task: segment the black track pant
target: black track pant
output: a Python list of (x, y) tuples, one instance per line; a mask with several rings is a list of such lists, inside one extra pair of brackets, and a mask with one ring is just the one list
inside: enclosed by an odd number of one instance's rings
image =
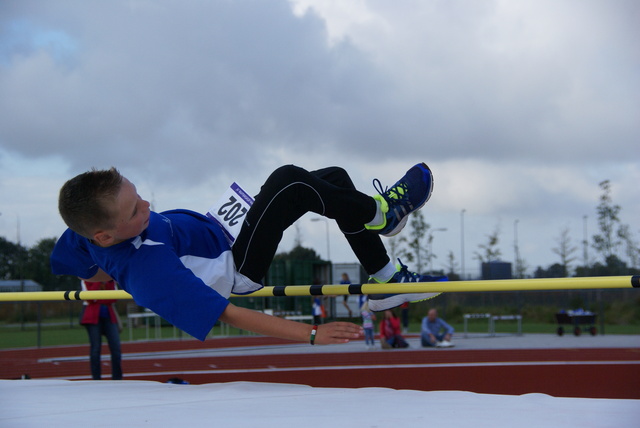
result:
[(368, 274), (372, 274), (383, 268), (390, 261), (379, 235), (364, 228), (364, 224), (372, 220), (375, 215), (376, 202), (369, 196), (357, 191), (346, 171), (338, 167), (332, 167), (310, 172), (292, 165), (287, 165), (279, 168), (273, 172), (263, 185), (246, 217), (240, 232), (232, 248), (237, 270), (255, 282), (260, 282), (265, 276), (285, 230), (307, 212), (313, 212), (335, 220), (349, 243), (356, 256)]

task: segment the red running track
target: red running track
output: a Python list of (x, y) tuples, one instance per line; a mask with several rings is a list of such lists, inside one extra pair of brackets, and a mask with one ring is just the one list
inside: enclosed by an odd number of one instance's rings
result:
[[(123, 369), (126, 380), (150, 380), (164, 382), (173, 377), (178, 377), (194, 384), (240, 381), (304, 384), (316, 387), (356, 388), (363, 387), (382, 387), (428, 391), (457, 390), (483, 393), (517, 395), (529, 393), (543, 393), (559, 397), (616, 398), (640, 399), (640, 348), (491, 350), (417, 350), (321, 353), (281, 353), (265, 355), (214, 356), (154, 356), (154, 352), (213, 349), (284, 344), (290, 342), (264, 337), (241, 338), (213, 339), (203, 343), (195, 341), (171, 341), (136, 343), (123, 343)], [(89, 379), (88, 346), (74, 346), (0, 351), (0, 379), (16, 379), (27, 373), (32, 378)], [(109, 369), (107, 359), (104, 363), (103, 378), (108, 379)], [(144, 353), (133, 358), (125, 354)], [(108, 355), (108, 350), (105, 344), (102, 355)]]

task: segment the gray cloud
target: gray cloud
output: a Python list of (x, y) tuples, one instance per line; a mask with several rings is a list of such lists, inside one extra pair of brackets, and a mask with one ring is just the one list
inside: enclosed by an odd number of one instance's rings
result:
[(357, 35), (329, 46), (323, 21), (312, 13), (295, 18), (287, 2), (205, 2), (184, 7), (173, 1), (153, 2), (67, 3), (68, 8), (28, 1), (4, 18), (6, 29), (22, 25), (22, 32), (4, 31), (12, 41), (5, 51), (1, 84), (2, 144), (28, 155), (66, 153), (74, 163), (87, 164), (97, 157), (114, 161), (164, 163), (168, 158), (177, 169), (204, 173), (212, 161), (225, 166), (229, 145), (249, 155), (265, 145), (301, 150), (310, 145), (322, 145), (354, 155), (382, 150), (391, 143), (409, 152), (429, 151), (434, 157), (515, 158), (524, 156), (547, 161), (580, 161), (602, 157), (602, 144), (608, 144), (607, 159), (624, 160), (638, 138), (637, 119), (640, 115), (637, 84), (638, 58), (626, 37), (632, 33), (628, 11), (597, 7), (576, 13), (565, 5), (549, 9), (476, 6), (438, 8), (413, 4), (419, 14), (374, 3), (378, 13), (388, 13), (391, 35), (369, 29), (367, 43), (359, 43)]
[[(211, 2), (183, 8), (174, 2), (150, 2), (132, 8), (128, 2), (94, 4), (76, 3), (71, 9), (51, 7), (38, 3), (42, 10), (15, 11), (12, 19), (26, 22), (32, 31), (19, 42), (32, 48), (5, 52), (4, 61), (9, 64), (2, 73), (0, 84), (1, 141), (4, 146), (30, 156), (64, 153), (73, 164), (86, 165), (97, 160), (127, 165), (144, 162), (195, 176), (205, 174), (213, 166), (224, 168), (232, 158), (232, 151), (241, 152), (247, 163), (252, 162), (264, 146), (282, 145), (292, 150), (302, 150), (306, 145), (342, 143), (342, 130), (350, 137), (362, 138), (351, 131), (370, 122), (379, 123), (391, 113), (385, 105), (383, 76), (376, 72), (363, 54), (346, 43), (328, 48), (322, 21), (311, 16), (300, 19), (293, 16), (286, 2), (256, 2)], [(64, 60), (59, 60), (54, 40), (47, 46), (36, 46), (34, 40), (54, 32), (64, 35), (74, 47)], [(58, 19), (63, 15), (75, 25), (59, 27)]]

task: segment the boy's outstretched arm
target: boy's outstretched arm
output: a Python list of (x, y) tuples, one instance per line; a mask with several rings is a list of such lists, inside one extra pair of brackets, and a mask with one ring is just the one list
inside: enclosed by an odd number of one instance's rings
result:
[[(219, 320), (236, 327), (263, 335), (301, 342), (310, 342), (312, 326), (307, 324), (284, 319), (269, 315), (256, 311), (236, 306), (230, 303), (220, 317)], [(315, 338), (315, 344), (334, 344), (345, 343), (362, 336), (363, 330), (361, 326), (347, 322), (334, 322), (326, 324), (319, 325)]]

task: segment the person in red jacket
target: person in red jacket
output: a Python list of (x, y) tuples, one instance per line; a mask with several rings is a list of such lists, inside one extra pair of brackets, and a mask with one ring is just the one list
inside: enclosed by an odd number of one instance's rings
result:
[(390, 310), (386, 310), (384, 313), (384, 317), (380, 324), (380, 336), (381, 344), (384, 349), (393, 348), (408, 348), (408, 344), (402, 335), (400, 320), (394, 312)]
[[(92, 378), (95, 380), (101, 380), (101, 357), (102, 335), (107, 338), (111, 356), (111, 375), (113, 380), (122, 380), (120, 333), (118, 318), (113, 306), (116, 300), (90, 300), (84, 302), (84, 305), (80, 320), (80, 324), (85, 326), (87, 330), (90, 343), (90, 365)], [(92, 282), (81, 280), (82, 290), (116, 290), (116, 283), (112, 280), (104, 282)]]

